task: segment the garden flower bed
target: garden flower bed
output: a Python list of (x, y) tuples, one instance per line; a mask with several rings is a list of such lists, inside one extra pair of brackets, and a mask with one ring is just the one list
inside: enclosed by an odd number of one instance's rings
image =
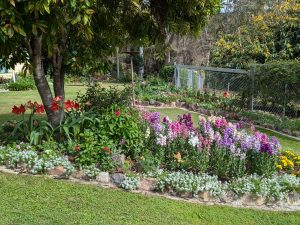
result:
[[(110, 187), (118, 187), (131, 191), (138, 191), (150, 193), (160, 193), (165, 196), (188, 199), (211, 203), (268, 207), (279, 209), (299, 209), (300, 173), (299, 169), (300, 157), (290, 151), (280, 152), (280, 144), (276, 138), (254, 130), (249, 131), (243, 128), (243, 122), (231, 123), (225, 117), (217, 116), (200, 117), (199, 125), (193, 124), (190, 114), (178, 115), (178, 119), (172, 121), (167, 117), (161, 118), (158, 112), (139, 111), (126, 105), (128, 101), (121, 92), (114, 90), (117, 103), (103, 105), (89, 99), (101, 99), (101, 95), (109, 96), (105, 89), (99, 92), (93, 88), (88, 92), (90, 96), (79, 97), (76, 101), (67, 100), (63, 102), (61, 98), (55, 97), (51, 105), (54, 110), (65, 109), (65, 117), (57, 128), (52, 128), (50, 124), (35, 115), (44, 113), (44, 106), (38, 103), (29, 101), (25, 104), (12, 107), (12, 112), (20, 116), (19, 122), (10, 124), (4, 131), (7, 135), (0, 149), (0, 162), (2, 171), (14, 171), (18, 173), (34, 174), (47, 174), (57, 178), (88, 182), (104, 185)], [(30, 112), (29, 117), (24, 116), (26, 111)], [(59, 133), (59, 141), (54, 140)], [(95, 94), (100, 96), (93, 98)]]
[(290, 136), (292, 138), (296, 137), (299, 141), (300, 135), (299, 129), (297, 124), (299, 123), (299, 119), (291, 119), (285, 118), (283, 119), (278, 116), (273, 115), (273, 114), (260, 111), (246, 112), (242, 111), (240, 112), (226, 111), (218, 109), (208, 109), (193, 103), (187, 103), (183, 101), (177, 101), (166, 103), (152, 100), (150, 101), (137, 101), (136, 104), (141, 106), (170, 107), (175, 107), (197, 112), (201, 114), (209, 116), (214, 115), (219, 115), (227, 118), (233, 120), (239, 121), (243, 121), (246, 123), (255, 125), (281, 133), (281, 134)]

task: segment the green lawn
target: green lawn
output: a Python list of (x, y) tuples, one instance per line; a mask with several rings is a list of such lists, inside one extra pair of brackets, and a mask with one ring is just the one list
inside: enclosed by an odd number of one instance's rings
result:
[[(2, 93), (0, 93), (0, 124), (8, 120), (16, 119), (19, 117), (17, 116), (12, 114), (11, 112), (11, 108), (15, 105), (23, 104), (29, 101), (29, 100), (41, 102), (41, 99), (39, 95), (37, 90), (32, 90), (28, 91), (13, 91)], [(67, 86), (66, 89), (66, 98), (72, 99), (76, 98), (77, 94), (77, 92), (83, 92), (83, 94), (86, 87), (87, 86)]]
[[(16, 119), (19, 117), (11, 113), (11, 108), (15, 105), (23, 104), (29, 101), (29, 100), (41, 102), (41, 100), (37, 90), (32, 90), (28, 91), (12, 91), (10, 92), (0, 93), (0, 125), (6, 121), (9, 120)], [(87, 87), (88, 86), (66, 86), (65, 89), (66, 95), (66, 99), (71, 99), (71, 100), (76, 98), (78, 92), (83, 93), (84, 93)], [(122, 87), (122, 85), (115, 83), (104, 83), (102, 84), (104, 87), (115, 86)]]
[(149, 197), (138, 194), (130, 193), (120, 190), (104, 189), (89, 185), (77, 184), (59, 180), (55, 180), (44, 177), (23, 176), (0, 173), (0, 191), (1, 195), (0, 202), (0, 224), (20, 224), (24, 225), (28, 224), (32, 225), (37, 224), (110, 224), (161, 224), (165, 225), (170, 224), (232, 224), (236, 225), (241, 224), (273, 224), (299, 224), (300, 218), (300, 212), (287, 213), (283, 212), (274, 212), (219, 206), (206, 206), (166, 199), (159, 197)]
[[(260, 128), (257, 129), (268, 134), (268, 135), (277, 137), (281, 144), (281, 145), (284, 150), (292, 150), (299, 153), (300, 155), (300, 141), (295, 140), (276, 133), (271, 131), (270, 131)], [(156, 111), (160, 112), (162, 117), (165, 116), (169, 116), (169, 118), (173, 120), (176, 119), (177, 119), (177, 115), (187, 113), (191, 113), (193, 122), (195, 124), (197, 124), (199, 120), (198, 115), (197, 113), (184, 110), (180, 109), (172, 108), (154, 108), (150, 110), (152, 111)]]

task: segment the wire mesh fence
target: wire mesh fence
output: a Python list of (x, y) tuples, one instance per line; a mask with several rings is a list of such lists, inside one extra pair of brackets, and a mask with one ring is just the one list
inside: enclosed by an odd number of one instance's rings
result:
[(260, 74), (256, 74), (254, 68), (247, 70), (234, 69), (210, 67), (179, 65), (175, 65), (174, 74), (174, 83), (177, 88), (184, 88), (196, 90), (202, 92), (207, 92), (217, 96), (230, 95), (231, 102), (241, 109), (252, 110), (259, 110), (276, 114), (283, 116), (296, 117), (300, 117), (300, 86), (293, 84), (284, 82), (279, 79), (275, 80), (272, 77)]

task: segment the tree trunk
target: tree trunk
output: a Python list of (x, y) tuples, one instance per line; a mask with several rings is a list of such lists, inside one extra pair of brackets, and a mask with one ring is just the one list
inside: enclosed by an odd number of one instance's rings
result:
[[(53, 48), (52, 62), (53, 68), (53, 87), (55, 96), (60, 96), (63, 102), (65, 101), (64, 82), (64, 77), (65, 73), (64, 68), (64, 63), (63, 52), (65, 51), (66, 45), (66, 34), (62, 28), (61, 36), (61, 40), (60, 38), (59, 42), (56, 47)], [(64, 116), (64, 108), (61, 108), (58, 112), (60, 120), (62, 121)]]
[[(63, 56), (59, 55), (57, 53), (52, 56), (53, 72), (53, 87), (55, 96), (57, 96), (61, 97), (62, 101), (63, 103), (65, 99), (64, 86), (64, 75), (63, 60)], [(64, 115), (64, 108), (62, 108), (56, 113), (60, 114), (58, 116), (62, 122)]]
[(43, 103), (49, 121), (54, 128), (58, 126), (59, 125), (59, 121), (60, 119), (58, 113), (55, 112), (50, 108), (53, 98), (52, 94), (43, 69), (42, 60), (42, 36), (38, 36), (40, 37), (35, 37), (31, 38), (29, 45), (29, 49), (30, 57), (32, 62), (33, 70), (33, 75), (35, 82), (37, 88)]

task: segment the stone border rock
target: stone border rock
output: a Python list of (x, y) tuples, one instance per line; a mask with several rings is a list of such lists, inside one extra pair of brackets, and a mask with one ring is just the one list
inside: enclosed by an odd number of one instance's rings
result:
[[(178, 102), (164, 103), (157, 101), (152, 100), (152, 102), (150, 101), (137, 101), (137, 107), (154, 108), (174, 108), (193, 112), (208, 116), (215, 115), (219, 115), (227, 118), (228, 117), (234, 120), (239, 120), (239, 116), (235, 113), (234, 112), (230, 112), (214, 110), (210, 110), (199, 107), (198, 107), (194, 104), (188, 104), (184, 102)], [(271, 131), (278, 134), (289, 138), (295, 140), (300, 141), (300, 132), (296, 132), (297, 136), (290, 135), (290, 133), (292, 132), (283, 130), (282, 132), (272, 129), (273, 126), (269, 124), (264, 124), (254, 123), (255, 126)], [(250, 124), (245, 121), (243, 121), (247, 124)]]
[[(171, 191), (163, 193), (154, 192), (157, 181), (155, 178), (147, 178), (149, 177), (141, 179), (138, 189), (130, 192), (141, 194), (148, 196), (157, 196), (179, 201), (182, 201), (204, 205), (213, 205), (228, 206), (242, 208), (247, 208), (274, 211), (300, 211), (300, 194), (296, 192), (289, 193), (287, 197), (287, 202), (281, 204), (274, 200), (266, 202), (264, 198), (260, 197), (254, 197), (250, 195), (238, 196), (234, 193), (230, 191), (223, 196), (219, 197), (212, 197), (209, 192), (202, 192), (196, 198), (186, 193), (175, 193)], [(108, 172), (102, 172), (94, 179), (88, 180), (82, 171), (76, 171), (71, 177), (65, 177), (62, 173), (62, 168), (56, 168), (51, 171), (51, 174), (43, 175), (33, 175), (39, 177), (48, 177), (54, 179), (63, 179), (68, 182), (98, 186), (103, 188), (120, 189), (119, 186), (120, 182), (124, 179), (124, 174), (120, 173), (109, 174)], [(18, 175), (29, 176), (31, 175), (18, 170), (15, 170), (8, 169), (4, 166), (0, 166), (0, 172)]]

